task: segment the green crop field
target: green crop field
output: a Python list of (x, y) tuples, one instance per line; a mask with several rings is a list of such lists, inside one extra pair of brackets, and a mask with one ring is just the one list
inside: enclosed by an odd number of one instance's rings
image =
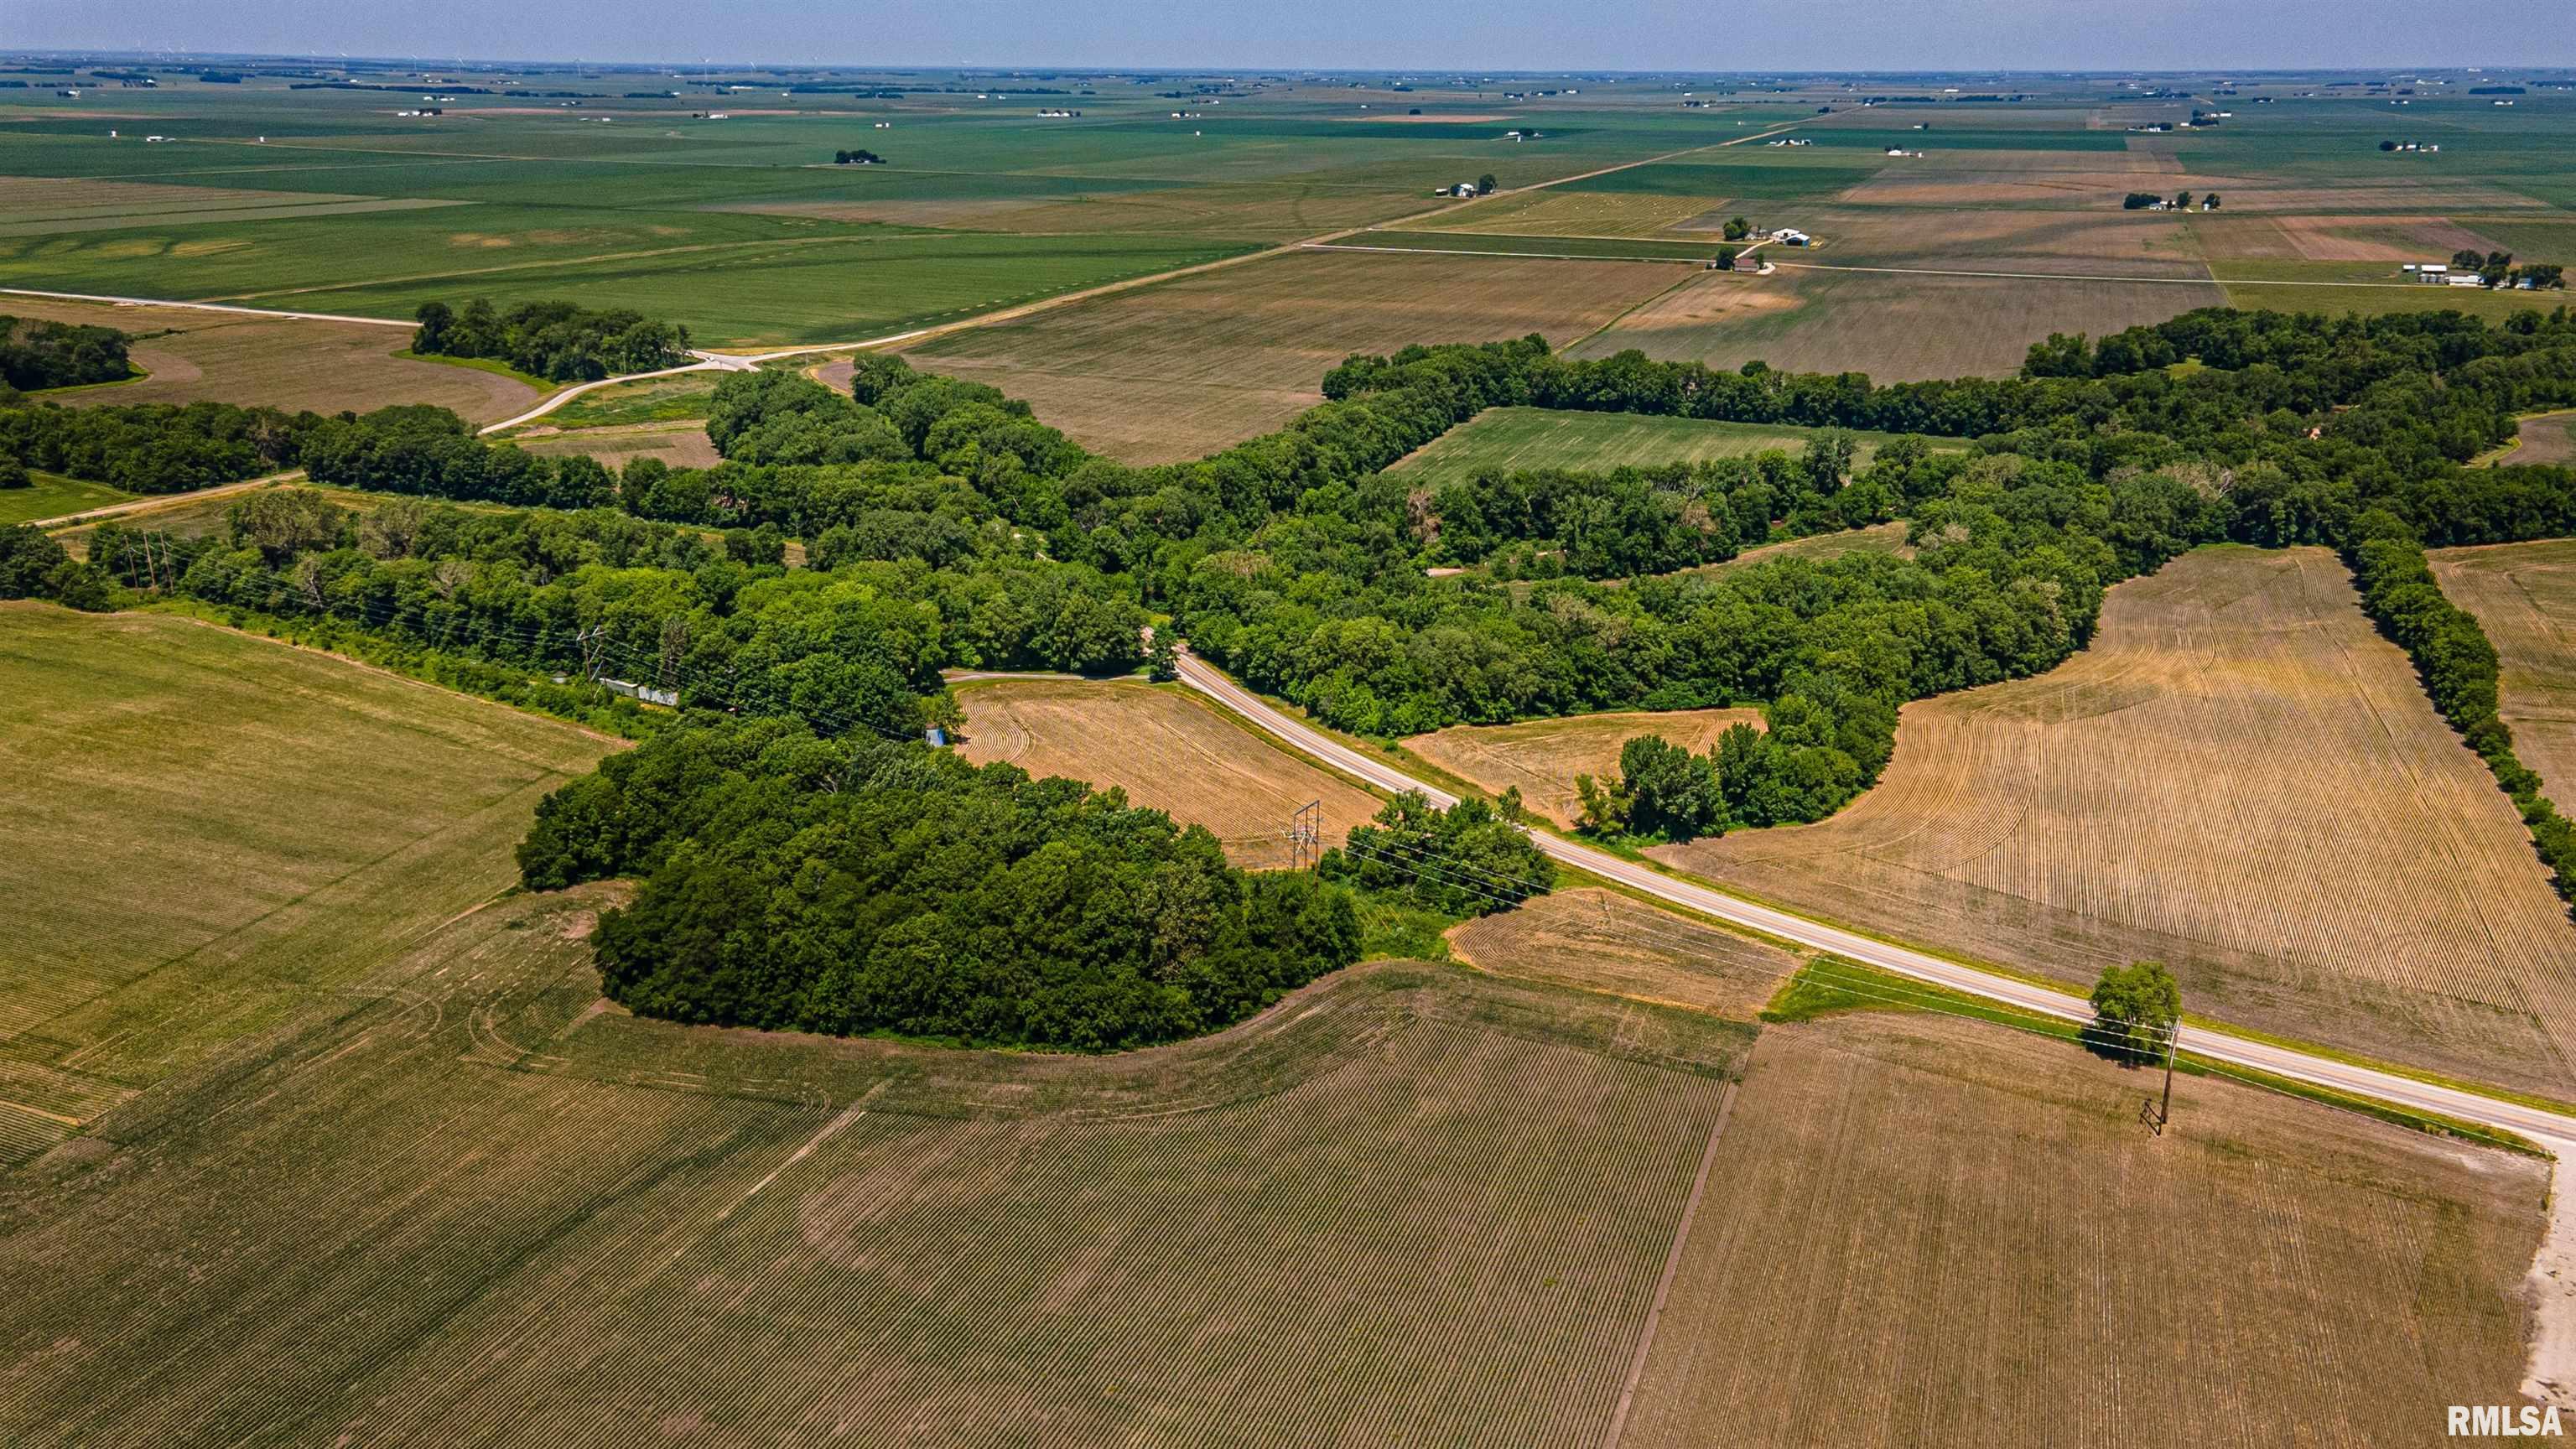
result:
[[(1608, 414), (1520, 407), (1492, 408), (1402, 460), (1396, 468), (1426, 483), (1444, 482), (1487, 470), (1556, 469), (1596, 471), (1619, 467), (1692, 462), (1777, 449), (1796, 452), (1820, 430), (1783, 425), (1744, 424), (1638, 414)], [(1856, 431), (1855, 461), (1861, 466), (1894, 435)]]

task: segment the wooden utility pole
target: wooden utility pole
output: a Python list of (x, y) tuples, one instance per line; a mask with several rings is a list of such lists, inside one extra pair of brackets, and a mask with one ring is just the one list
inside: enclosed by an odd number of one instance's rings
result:
[(2142, 1101), (2140, 1116), (2153, 1133), (2160, 1136), (2169, 1124), (2174, 1065), (2180, 1022), (2178, 1016), (2166, 1025), (2167, 1046), (2161, 1102), (2151, 1099)]
[(2159, 1123), (2169, 1123), (2174, 1063), (2180, 1025), (2178, 1016), (2167, 1024), (2167, 1051), (2161, 1104), (2159, 1110)]

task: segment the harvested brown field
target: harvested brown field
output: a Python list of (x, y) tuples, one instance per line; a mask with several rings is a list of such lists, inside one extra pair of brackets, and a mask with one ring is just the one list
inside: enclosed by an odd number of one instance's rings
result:
[[(1697, 218), (1723, 209), (1726, 197), (1642, 192), (1594, 192), (1547, 189), (1482, 200), (1417, 223), (1422, 229), (1527, 236), (1569, 236), (1647, 237), (1685, 228)], [(1725, 220), (1722, 216), (1698, 229), (1717, 230)]]
[(1246, 263), (1050, 310), (1023, 320), (951, 334), (907, 352), (914, 365), (995, 385), (1034, 404), (1038, 417), (1100, 452), (1136, 464), (1191, 459), (1277, 427), (1319, 401), (1323, 374), (1353, 352), (1388, 351), (1414, 342), (1501, 340), (1538, 332), (1562, 346), (1673, 284), (1680, 269), (1669, 264), (1307, 251)]
[(2371, 217), (2279, 217), (2278, 225), (2291, 242), (2300, 260), (2331, 262), (2353, 261), (2395, 264), (2432, 258), (2446, 259), (2460, 249), (2499, 250), (2493, 240), (2443, 217), (2403, 216)]
[(7, 902), (10, 944), (0, 967), (0, 1163), (40, 1150), (115, 1102), (339, 992), (419, 934), (516, 883), (511, 852), (541, 796), (587, 769), (614, 745), (586, 731), (310, 652), (169, 616), (80, 614), (22, 602), (0, 606), (0, 769), (42, 789), (13, 789), (0, 815), (13, 848), (0, 852), (0, 899)]
[(510, 377), (463, 366), (397, 357), (409, 344), (409, 334), (398, 328), (264, 317), (160, 307), (73, 302), (0, 293), (0, 314), (117, 328), (135, 337), (129, 357), (150, 375), (139, 381), (48, 395), (70, 406), (213, 401), (330, 413), (412, 403), (446, 406), (471, 421), (488, 423), (533, 406), (544, 394)]
[(2457, 1145), (2230, 1083), (2192, 1078), (2176, 1085), (2175, 1128), (2155, 1138), (2135, 1118), (2145, 1079), (2056, 1042), (1950, 1019), (1867, 1014), (1763, 1031), (1722, 1138), (1619, 1442), (1623, 1449), (1708, 1445), (1718, 1424), (1728, 1446), (2183, 1443), (2366, 1446), (2438, 1442), (2450, 1403), (2519, 1403), (2528, 1309), (2522, 1293), (2550, 1187), (2545, 1163)]
[(2111, 592), (2093, 647), (2049, 674), (1906, 705), (1893, 761), (1878, 786), (1832, 820), (1655, 849), (1665, 862), (1803, 910), (2085, 986), (2108, 964), (2156, 958), (2175, 968), (2190, 1008), (2215, 1018), (2463, 1077), (2562, 1096), (2576, 1094), (2576, 930), (2545, 878), (2511, 802), (2433, 710), (2404, 655), (2363, 618), (2345, 569), (2329, 551), (2201, 550)]
[(1737, 272), (1692, 272), (1683, 283), (1635, 308), (1597, 339), (1604, 342), (1613, 336), (1688, 332), (1723, 327), (1746, 318), (1793, 310), (1800, 304), (1794, 281)]
[(1696, 359), (1727, 370), (1756, 359), (1787, 371), (1862, 372), (1881, 382), (2014, 374), (2032, 345), (2054, 332), (2102, 335), (2225, 302), (2216, 284), (2175, 280), (2096, 281), (2073, 278), (1984, 277), (1838, 269), (1841, 264), (1794, 262), (1772, 253), (1780, 269), (1764, 277), (1701, 273), (1669, 297), (1637, 310), (1569, 350), (1577, 357), (1603, 357), (1633, 346), (1660, 360)]
[(1528, 808), (1570, 827), (1580, 809), (1575, 777), (1586, 773), (1606, 781), (1617, 779), (1620, 751), (1628, 739), (1650, 733), (1695, 752), (1706, 752), (1734, 723), (1763, 728), (1761, 711), (1753, 709), (1703, 709), (1655, 712), (1610, 712), (1492, 726), (1458, 725), (1406, 739), (1403, 745), (1430, 763), (1494, 794), (1518, 787)]
[(516, 434), (509, 440), (529, 452), (546, 456), (584, 453), (615, 469), (638, 457), (654, 457), (675, 468), (709, 468), (722, 460), (699, 421), (682, 420), (571, 429), (538, 428)]
[(2431, 554), (2432, 566), (2446, 596), (2476, 617), (2498, 651), (2501, 666), (2499, 714), (2513, 732), (2516, 756), (2543, 777), (2545, 793), (2564, 808), (2576, 809), (2576, 637), (2576, 540), (2546, 540), (2526, 543), (2441, 550)]
[(1891, 162), (1873, 176), (1842, 191), (1837, 200), (1858, 205), (1969, 212), (1988, 207), (2035, 207), (2118, 212), (2125, 191), (2161, 188), (2170, 177), (2151, 160), (2100, 152), (2039, 152), (2022, 154), (1986, 151), (1939, 153), (1936, 136), (1923, 143), (1931, 155)]
[(1131, 804), (1165, 811), (1182, 825), (1204, 825), (1221, 840), (1231, 861), (1246, 868), (1280, 868), (1292, 863), (1287, 834), (1295, 810), (1320, 801), (1325, 845), (1336, 845), (1380, 808), (1377, 797), (1266, 742), (1190, 694), (1131, 681), (1030, 678), (971, 681), (955, 691), (967, 719), (960, 754), (978, 764), (1005, 760), (1039, 777), (1061, 776), (1125, 790)]
[(1782, 264), (1812, 259), (1829, 264), (1938, 268), (1983, 271), (2205, 279), (2209, 272), (2181, 216), (2173, 213), (2014, 210), (2002, 209), (1938, 213), (1867, 207), (1800, 208), (1798, 224), (1825, 244), (1821, 253), (1804, 254), (1794, 249), (1766, 248), (1762, 255)]
[(1798, 956), (1740, 933), (1704, 924), (1606, 889), (1584, 888), (1538, 896), (1513, 909), (1461, 923), (1446, 934), (1453, 956), (1492, 974), (1751, 1020), (1799, 967)]
[(2545, 203), (2495, 183), (2467, 177), (2446, 176), (2419, 169), (2413, 162), (2392, 163), (2392, 174), (2383, 179), (2342, 178), (2309, 182), (2262, 176), (2190, 175), (2179, 179), (2194, 190), (2220, 190), (2226, 213), (2255, 212), (2304, 216), (2334, 213), (2370, 218), (2380, 216), (2453, 215), (2493, 210), (2512, 211), (2545, 209)]
[(631, 1017), (601, 1001), (584, 942), (600, 893), (502, 900), (421, 937), (345, 998), (131, 1104), (58, 1156), (0, 1180), (1, 1440), (178, 1447), (256, 1442), (459, 1446), (1121, 1444), (1438, 1444), (1585, 1449), (1599, 1443), (1751, 1029), (1711, 1017), (1410, 964), (1354, 968), (1215, 1038), (1110, 1059), (983, 1053), (681, 1027)]
[(2297, 261), (2304, 257), (2300, 247), (2284, 227), (2284, 219), (2270, 216), (2192, 213), (2188, 220), (2189, 229), (2200, 250), (2217, 268), (2234, 261)]

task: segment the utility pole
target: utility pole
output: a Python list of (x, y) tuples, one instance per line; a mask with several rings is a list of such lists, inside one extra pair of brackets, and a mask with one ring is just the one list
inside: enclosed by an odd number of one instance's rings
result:
[(1310, 869), (1319, 864), (1321, 828), (1320, 799), (1301, 807), (1294, 813), (1288, 835), (1292, 850), (1292, 870)]
[(2178, 1016), (2167, 1024), (2167, 1050), (2161, 1104), (2159, 1110), (2160, 1124), (2169, 1122), (2174, 1063), (2180, 1026), (2180, 1021)]
[(2161, 1100), (2149, 1099), (2142, 1101), (2140, 1116), (2154, 1134), (2160, 1136), (2169, 1124), (2174, 1065), (2180, 1022), (2178, 1015), (2166, 1025), (2166, 1050)]

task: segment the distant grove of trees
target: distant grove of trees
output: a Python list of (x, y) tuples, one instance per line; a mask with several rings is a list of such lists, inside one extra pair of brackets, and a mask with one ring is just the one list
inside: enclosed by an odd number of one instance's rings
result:
[(134, 375), (128, 355), (129, 335), (112, 328), (0, 315), (0, 385), (23, 392), (124, 380)]
[(561, 382), (582, 381), (678, 366), (688, 362), (688, 332), (679, 324), (647, 319), (632, 311), (584, 309), (568, 302), (529, 302), (499, 313), (487, 299), (473, 299), (459, 311), (442, 302), (426, 302), (418, 309), (412, 351), (420, 355), (499, 360), (519, 371)]
[[(2123, 209), (2134, 210), (2167, 207), (2177, 210), (2189, 210), (2194, 204), (2194, 194), (2186, 190), (2178, 193), (2169, 200), (2159, 193), (2143, 192), (2129, 192), (2123, 198)], [(2218, 210), (2222, 201), (2219, 194), (2212, 192), (2199, 200), (2205, 210)]]
[(836, 150), (834, 157), (835, 164), (844, 165), (856, 164), (861, 165), (887, 164), (882, 156), (867, 148)]

